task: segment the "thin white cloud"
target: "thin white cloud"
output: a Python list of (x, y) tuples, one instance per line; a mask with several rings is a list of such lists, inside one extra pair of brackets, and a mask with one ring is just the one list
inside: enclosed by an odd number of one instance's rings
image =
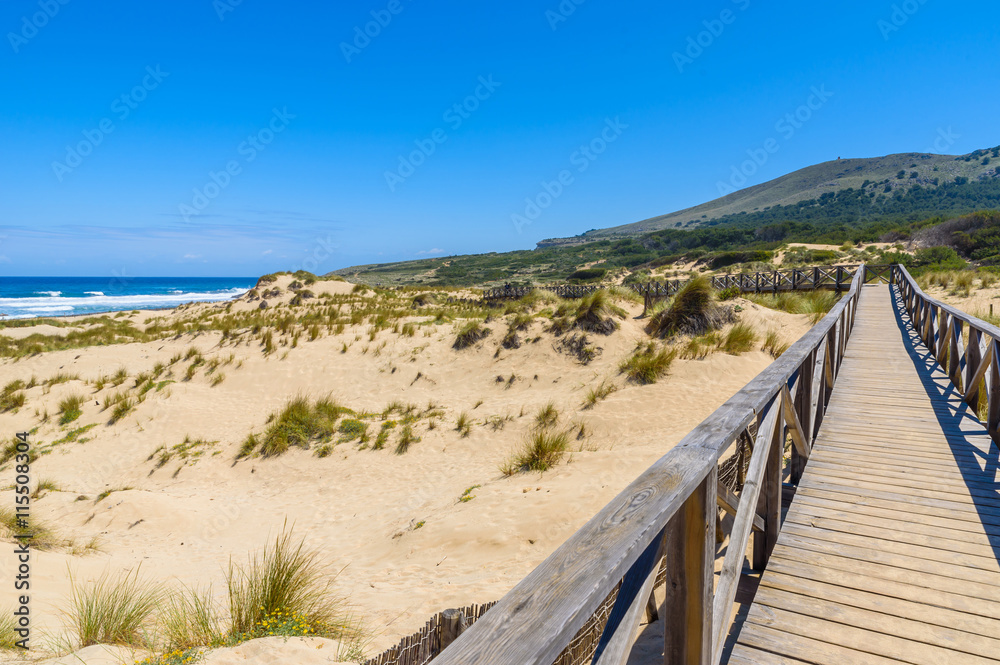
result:
[(192, 254), (188, 253), (190, 254), (185, 254), (183, 258), (185, 260), (194, 260), (202, 258), (202, 255), (194, 254)]
[(262, 255), (269, 255), (273, 253), (273, 249), (269, 249), (262, 252)]
[(419, 251), (418, 250), (417, 255), (427, 255), (440, 254), (444, 253), (444, 249), (434, 248), (429, 250)]

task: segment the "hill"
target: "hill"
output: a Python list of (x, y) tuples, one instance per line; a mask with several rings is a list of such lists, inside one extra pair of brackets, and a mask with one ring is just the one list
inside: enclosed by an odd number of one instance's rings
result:
[[(799, 211), (804, 203), (815, 202), (813, 207), (824, 208), (834, 194), (851, 190), (870, 194), (894, 196), (907, 193), (915, 187), (932, 190), (949, 183), (962, 182), (964, 178), (971, 182), (1000, 177), (1000, 146), (959, 156), (918, 153), (903, 153), (874, 158), (840, 159), (804, 168), (771, 181), (729, 193), (718, 199), (687, 209), (629, 224), (589, 232), (573, 238), (549, 239), (537, 243), (539, 247), (574, 245), (602, 238), (616, 238), (640, 235), (669, 228), (690, 228), (743, 215), (772, 212), (771, 217), (784, 215), (789, 221), (802, 221)], [(732, 180), (739, 181), (734, 174), (730, 181), (719, 183), (720, 194), (734, 189)], [(930, 210), (920, 209), (920, 213), (934, 213), (946, 211), (939, 206)]]
[(418, 284), (432, 286), (490, 286), (511, 282), (519, 284), (601, 279), (604, 274), (667, 265), (679, 260), (704, 260), (714, 268), (755, 261), (768, 261), (768, 253), (790, 242), (828, 244), (915, 241), (920, 246), (951, 244), (968, 259), (993, 261), (997, 250), (991, 248), (994, 220), (971, 219), (961, 223), (960, 232), (975, 231), (979, 235), (963, 243), (944, 242), (928, 229), (975, 211), (1000, 209), (1000, 147), (957, 157), (911, 153), (872, 159), (841, 160), (810, 167), (689, 210), (618, 227), (590, 231), (578, 237), (541, 241), (534, 250), (445, 257), (395, 263), (362, 265), (337, 270), (333, 274), (368, 284)]

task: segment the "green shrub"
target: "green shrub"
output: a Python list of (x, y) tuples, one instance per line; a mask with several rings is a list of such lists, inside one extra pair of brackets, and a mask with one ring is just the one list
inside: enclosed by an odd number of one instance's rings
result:
[(740, 287), (736, 286), (730, 286), (718, 292), (717, 296), (720, 301), (728, 301), (742, 296), (742, 291)]
[(604, 278), (607, 273), (607, 269), (599, 268), (588, 268), (578, 270), (570, 274), (568, 279), (574, 281), (598, 281)]

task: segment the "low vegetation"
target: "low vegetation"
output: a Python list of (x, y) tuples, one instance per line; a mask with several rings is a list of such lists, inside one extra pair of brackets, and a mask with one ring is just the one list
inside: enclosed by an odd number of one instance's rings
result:
[(500, 469), (503, 474), (507, 476), (530, 471), (543, 472), (548, 470), (558, 464), (569, 449), (569, 432), (552, 432), (546, 429), (536, 429), (529, 434), (517, 452), (501, 465)]
[(655, 383), (666, 374), (677, 355), (677, 350), (658, 346), (653, 341), (644, 345), (640, 344), (638, 348), (626, 359), (620, 363), (619, 370), (633, 382), (643, 385)]

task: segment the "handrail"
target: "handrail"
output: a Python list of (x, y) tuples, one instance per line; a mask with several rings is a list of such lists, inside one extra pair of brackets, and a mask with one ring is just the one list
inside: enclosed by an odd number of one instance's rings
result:
[(916, 331), (967, 403), (981, 411), (985, 406), (985, 424), (992, 439), (1000, 446), (1000, 328), (929, 296), (922, 291), (904, 266), (899, 265), (893, 268), (893, 282), (899, 289)]
[[(772, 293), (789, 290), (807, 290), (834, 289), (840, 292), (848, 288), (860, 266), (846, 265), (780, 269), (766, 272), (711, 275), (712, 287), (718, 290), (737, 287), (743, 292)], [(675, 295), (690, 279), (684, 279), (625, 285), (640, 295), (655, 297), (662, 297)], [(484, 290), (481, 299), (487, 303), (521, 298), (531, 293), (536, 287), (508, 285)], [(583, 297), (605, 286), (598, 284), (587, 285), (579, 284), (563, 284), (537, 287), (568, 298)], [(884, 276), (892, 267), (887, 266), (867, 266), (868, 273), (865, 278)]]
[[(764, 525), (754, 540), (754, 567), (764, 568), (780, 529), (782, 445), (789, 430), (794, 441), (792, 475), (797, 482), (826, 408), (855, 319), (861, 288), (870, 275), (864, 265), (855, 274), (849, 291), (816, 326), (644, 472), (517, 585), (503, 599), (434, 660), (436, 665), (551, 665), (606, 600), (614, 604), (591, 662), (617, 665), (626, 661), (661, 558), (667, 559), (667, 616), (663, 618), (666, 662), (705, 665), (718, 664), (743, 559), (755, 521)], [(718, 590), (713, 590), (718, 460), (754, 422), (758, 428), (746, 484), (741, 492), (731, 542)]]

